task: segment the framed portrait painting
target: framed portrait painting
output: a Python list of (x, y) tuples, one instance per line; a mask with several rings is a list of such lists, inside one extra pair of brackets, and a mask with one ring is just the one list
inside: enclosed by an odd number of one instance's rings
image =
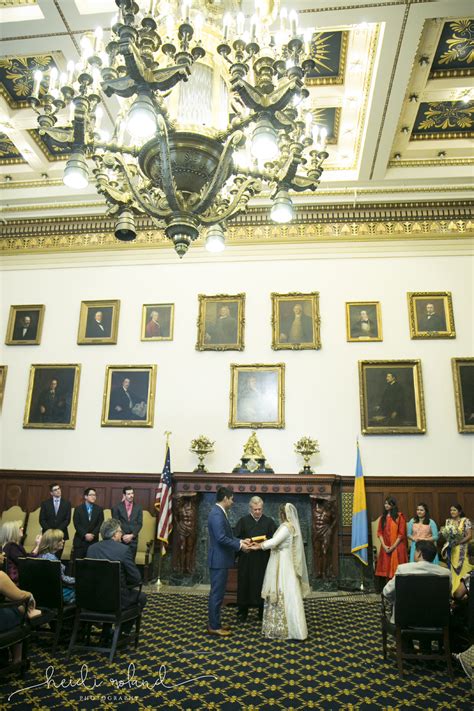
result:
[(213, 296), (199, 295), (198, 334), (197, 338), (196, 349), (201, 351), (208, 350), (222, 351), (227, 350), (244, 350), (244, 323), (245, 293), (233, 295), (225, 295), (221, 294)]
[(101, 425), (117, 427), (152, 427), (154, 419), (154, 408), (156, 377), (156, 365), (135, 365), (115, 366), (109, 365), (106, 369), (106, 374)]
[(346, 320), (347, 342), (353, 342), (382, 341), (382, 330), (380, 302), (366, 302), (346, 302)]
[(76, 424), (77, 403), (81, 368), (80, 364), (53, 364), (41, 365), (33, 364), (30, 368), (30, 374), (23, 426), (25, 428), (48, 429), (74, 429)]
[(120, 300), (104, 300), (102, 301), (82, 301), (81, 304), (79, 325), (77, 342), (81, 345), (117, 344), (118, 325), (120, 306)]
[(141, 341), (158, 341), (173, 340), (174, 312), (174, 304), (143, 304), (142, 310)]
[(4, 365), (0, 365), (0, 410), (2, 406), (6, 380), (8, 368), (8, 366)]
[(468, 357), (464, 358), (451, 358), (454, 383), (455, 400), (458, 430), (461, 433), (474, 433), (474, 357)]
[(284, 294), (272, 293), (272, 349), (277, 350), (290, 350), (317, 349), (321, 348), (320, 333), (319, 292), (305, 293), (294, 293)]
[(248, 365), (241, 365), (231, 364), (230, 418), (229, 423), (230, 428), (284, 428), (284, 381), (285, 367), (283, 363), (271, 365), (256, 364)]
[(41, 341), (41, 336), (45, 310), (45, 305), (12, 305), (10, 308), (9, 318), (6, 337), (5, 341), (6, 345), (39, 345)]
[(456, 338), (451, 292), (411, 292), (407, 294), (410, 326), (410, 335), (412, 339), (449, 338)]
[(375, 361), (359, 361), (359, 377), (361, 420), (361, 426), (363, 434), (424, 434), (426, 430), (426, 425), (421, 367), (421, 362), (417, 360), (379, 360)]

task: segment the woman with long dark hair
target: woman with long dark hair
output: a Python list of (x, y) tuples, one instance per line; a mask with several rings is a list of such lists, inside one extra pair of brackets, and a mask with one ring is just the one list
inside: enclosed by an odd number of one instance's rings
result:
[[(410, 562), (414, 562), (415, 545), (418, 540), (427, 540), (432, 542), (436, 545), (439, 535), (438, 528), (434, 520), (431, 519), (429, 509), (426, 503), (420, 502), (416, 508), (416, 514), (410, 520), (407, 525), (407, 533), (408, 541), (411, 542), (410, 553)], [(432, 564), (440, 563), (437, 554)]]
[(469, 561), (468, 550), (468, 545), (472, 537), (472, 529), (470, 520), (465, 514), (460, 504), (456, 503), (450, 507), (450, 518), (447, 519), (445, 525), (441, 530), (441, 534), (446, 542), (443, 547), (442, 551), (442, 555), (451, 571), (451, 589), (453, 593), (456, 591), (463, 579), (473, 568)]
[(384, 509), (379, 521), (377, 535), (381, 543), (381, 548), (377, 558), (375, 574), (377, 576), (389, 579), (393, 577), (399, 564), (408, 562), (406, 539), (406, 521), (403, 513), (398, 510), (396, 499), (392, 497), (387, 497), (384, 503)]

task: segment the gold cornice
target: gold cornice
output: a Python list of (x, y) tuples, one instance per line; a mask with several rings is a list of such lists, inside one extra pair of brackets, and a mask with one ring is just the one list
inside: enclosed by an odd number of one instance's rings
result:
[(441, 158), (435, 159), (422, 159), (402, 160), (404, 159), (396, 160), (392, 160), (388, 163), (388, 167), (427, 167), (435, 166), (439, 167), (450, 166), (467, 166), (474, 165), (474, 159), (468, 158), (451, 159)]

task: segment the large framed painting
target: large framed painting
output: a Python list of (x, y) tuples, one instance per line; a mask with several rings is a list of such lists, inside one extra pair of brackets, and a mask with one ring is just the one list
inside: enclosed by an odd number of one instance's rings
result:
[(45, 310), (45, 305), (12, 305), (10, 308), (9, 318), (5, 342), (8, 345), (39, 345), (41, 341), (41, 336)]
[(141, 341), (158, 341), (173, 340), (174, 314), (174, 304), (144, 304), (142, 308), (142, 314)]
[(455, 400), (458, 430), (461, 433), (474, 433), (474, 357), (468, 357), (464, 358), (451, 358), (454, 383)]
[(5, 388), (6, 379), (7, 375), (8, 367), (7, 365), (0, 365), (0, 410), (2, 406)]
[(411, 292), (407, 294), (410, 326), (410, 335), (412, 339), (452, 338), (456, 338), (451, 292)]
[(196, 349), (201, 351), (208, 350), (222, 351), (227, 350), (244, 350), (244, 323), (245, 293), (233, 295), (227, 295), (221, 294), (213, 296), (199, 295), (198, 334), (197, 338)]
[(77, 342), (81, 345), (117, 344), (118, 325), (120, 306), (120, 300), (103, 300), (101, 301), (82, 301), (81, 304), (79, 325)]
[(156, 377), (157, 365), (111, 365), (106, 367), (106, 374), (101, 425), (117, 427), (153, 427)]
[(293, 292), (286, 294), (272, 293), (272, 349), (277, 350), (288, 350), (317, 349), (321, 347), (320, 335), (319, 292), (305, 293)]
[(285, 367), (283, 363), (271, 365), (258, 364), (244, 365), (231, 364), (230, 418), (229, 423), (230, 428), (284, 428), (284, 383)]
[(352, 342), (383, 341), (380, 302), (375, 301), (371, 302), (363, 301), (365, 302), (346, 302), (346, 323), (347, 341)]
[(421, 364), (419, 360), (379, 360), (375, 361), (359, 361), (359, 377), (361, 420), (361, 426), (363, 434), (424, 434), (426, 430), (426, 425), (422, 379)]
[(25, 428), (48, 429), (74, 429), (76, 424), (77, 403), (81, 368), (80, 364), (33, 364), (30, 368), (30, 374), (23, 426)]

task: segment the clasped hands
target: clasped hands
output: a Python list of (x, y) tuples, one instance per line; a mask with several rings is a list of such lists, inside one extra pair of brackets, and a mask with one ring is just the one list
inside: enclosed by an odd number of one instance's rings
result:
[(245, 552), (253, 551), (257, 550), (261, 550), (262, 547), (260, 543), (250, 540), (252, 539), (246, 538), (248, 539), (242, 539), (241, 546), (241, 550)]

